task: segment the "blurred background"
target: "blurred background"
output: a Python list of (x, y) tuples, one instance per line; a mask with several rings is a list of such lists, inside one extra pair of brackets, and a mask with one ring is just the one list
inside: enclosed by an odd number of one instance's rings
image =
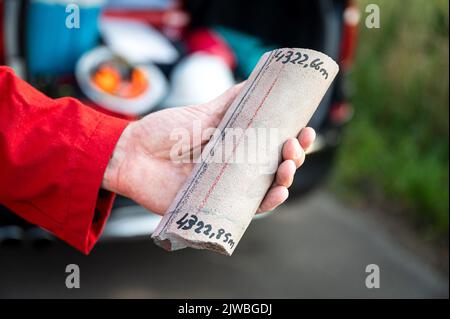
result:
[[(149, 236), (160, 219), (126, 198), (117, 199), (103, 236), (90, 256), (85, 256), (60, 242), (44, 231), (17, 218), (12, 212), (0, 207), (0, 298), (38, 297), (211, 298), (217, 297), (330, 298), (448, 298), (448, 208), (449, 192), (448, 170), (449, 4), (446, 0), (369, 1), (327, 0), (302, 1), (136, 0), (67, 1), (63, 0), (0, 0), (0, 63), (13, 67), (17, 74), (51, 97), (74, 96), (101, 112), (133, 120), (161, 109), (208, 101), (232, 85), (248, 77), (262, 53), (280, 47), (303, 47), (324, 51), (340, 64), (341, 71), (310, 123), (319, 135), (291, 189), (289, 201), (270, 215), (253, 222), (232, 257), (224, 257), (209, 252), (189, 250), (168, 253), (155, 246)], [(65, 288), (65, 266), (72, 263), (79, 264), (81, 272), (81, 289)], [(377, 263), (381, 274), (381, 288), (367, 289), (365, 267)], [(379, 28), (371, 28), (377, 17), (372, 4), (379, 8)]]

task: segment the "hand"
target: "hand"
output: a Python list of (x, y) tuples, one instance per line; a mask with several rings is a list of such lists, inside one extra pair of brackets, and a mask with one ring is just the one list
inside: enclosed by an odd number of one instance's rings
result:
[[(244, 84), (240, 84), (233, 87), (216, 99), (208, 103), (199, 105), (168, 109), (153, 113), (135, 122), (130, 123), (121, 135), (105, 172), (102, 187), (106, 189), (130, 198), (151, 211), (163, 215), (186, 180), (195, 164), (191, 163), (177, 163), (170, 159), (170, 151), (177, 141), (170, 139), (171, 131), (177, 128), (185, 128), (193, 135), (192, 122), (200, 121), (202, 129), (217, 127), (226, 111)], [(290, 139), (284, 144), (282, 152), (283, 160), (278, 169), (273, 185), (267, 193), (259, 208), (258, 212), (265, 212), (275, 208), (286, 200), (288, 196), (288, 187), (292, 184), (295, 172), (303, 163), (305, 158), (305, 151), (313, 142), (315, 138), (315, 131), (311, 128), (304, 128), (297, 138)], [(202, 145), (193, 145), (193, 148), (201, 147), (206, 144), (207, 140), (197, 142)]]

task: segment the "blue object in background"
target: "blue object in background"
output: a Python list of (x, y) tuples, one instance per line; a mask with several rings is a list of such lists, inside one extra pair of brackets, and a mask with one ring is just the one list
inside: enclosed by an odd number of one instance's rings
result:
[(50, 75), (52, 76), (72, 73), (79, 58), (82, 54), (98, 45), (99, 33), (98, 22), (104, 0), (82, 1), (72, 1), (69, 3), (78, 4), (80, 17), (80, 28), (73, 28), (71, 29), (66, 26), (66, 19), (73, 11), (66, 12), (67, 1), (61, 0), (31, 0), (28, 8), (26, 25), (26, 54), (28, 71), (31, 76), (42, 75)]

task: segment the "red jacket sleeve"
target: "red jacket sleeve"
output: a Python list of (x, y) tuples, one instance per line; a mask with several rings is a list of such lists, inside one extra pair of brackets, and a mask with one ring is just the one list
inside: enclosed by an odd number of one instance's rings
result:
[(104, 172), (117, 141), (128, 122), (95, 111), (72, 98), (50, 99), (14, 75), (10, 68), (0, 66), (0, 203), (31, 223), (38, 225), (85, 253), (89, 253), (101, 233), (112, 206), (114, 194), (100, 189)]

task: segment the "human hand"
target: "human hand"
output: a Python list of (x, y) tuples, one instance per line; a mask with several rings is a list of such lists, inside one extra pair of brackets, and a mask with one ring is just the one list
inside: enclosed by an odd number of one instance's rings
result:
[[(105, 171), (102, 187), (106, 189), (130, 198), (151, 211), (163, 215), (167, 209), (193, 169), (194, 163), (180, 163), (172, 160), (170, 156), (172, 147), (178, 142), (170, 138), (172, 130), (182, 128), (188, 130), (193, 135), (193, 121), (199, 121), (203, 130), (217, 127), (226, 111), (244, 85), (240, 84), (233, 87), (214, 100), (205, 104), (167, 109), (153, 113), (137, 121), (130, 123), (119, 138), (111, 159)], [(306, 149), (311, 146), (315, 138), (315, 130), (307, 127), (302, 130), (297, 138), (290, 139), (283, 145), (282, 156), (283, 160), (279, 166), (272, 186), (267, 193), (257, 212), (263, 212), (272, 210), (285, 201), (288, 197), (288, 187), (292, 184), (295, 172), (304, 162)], [(203, 147), (209, 141), (200, 139), (192, 146), (192, 150)]]

